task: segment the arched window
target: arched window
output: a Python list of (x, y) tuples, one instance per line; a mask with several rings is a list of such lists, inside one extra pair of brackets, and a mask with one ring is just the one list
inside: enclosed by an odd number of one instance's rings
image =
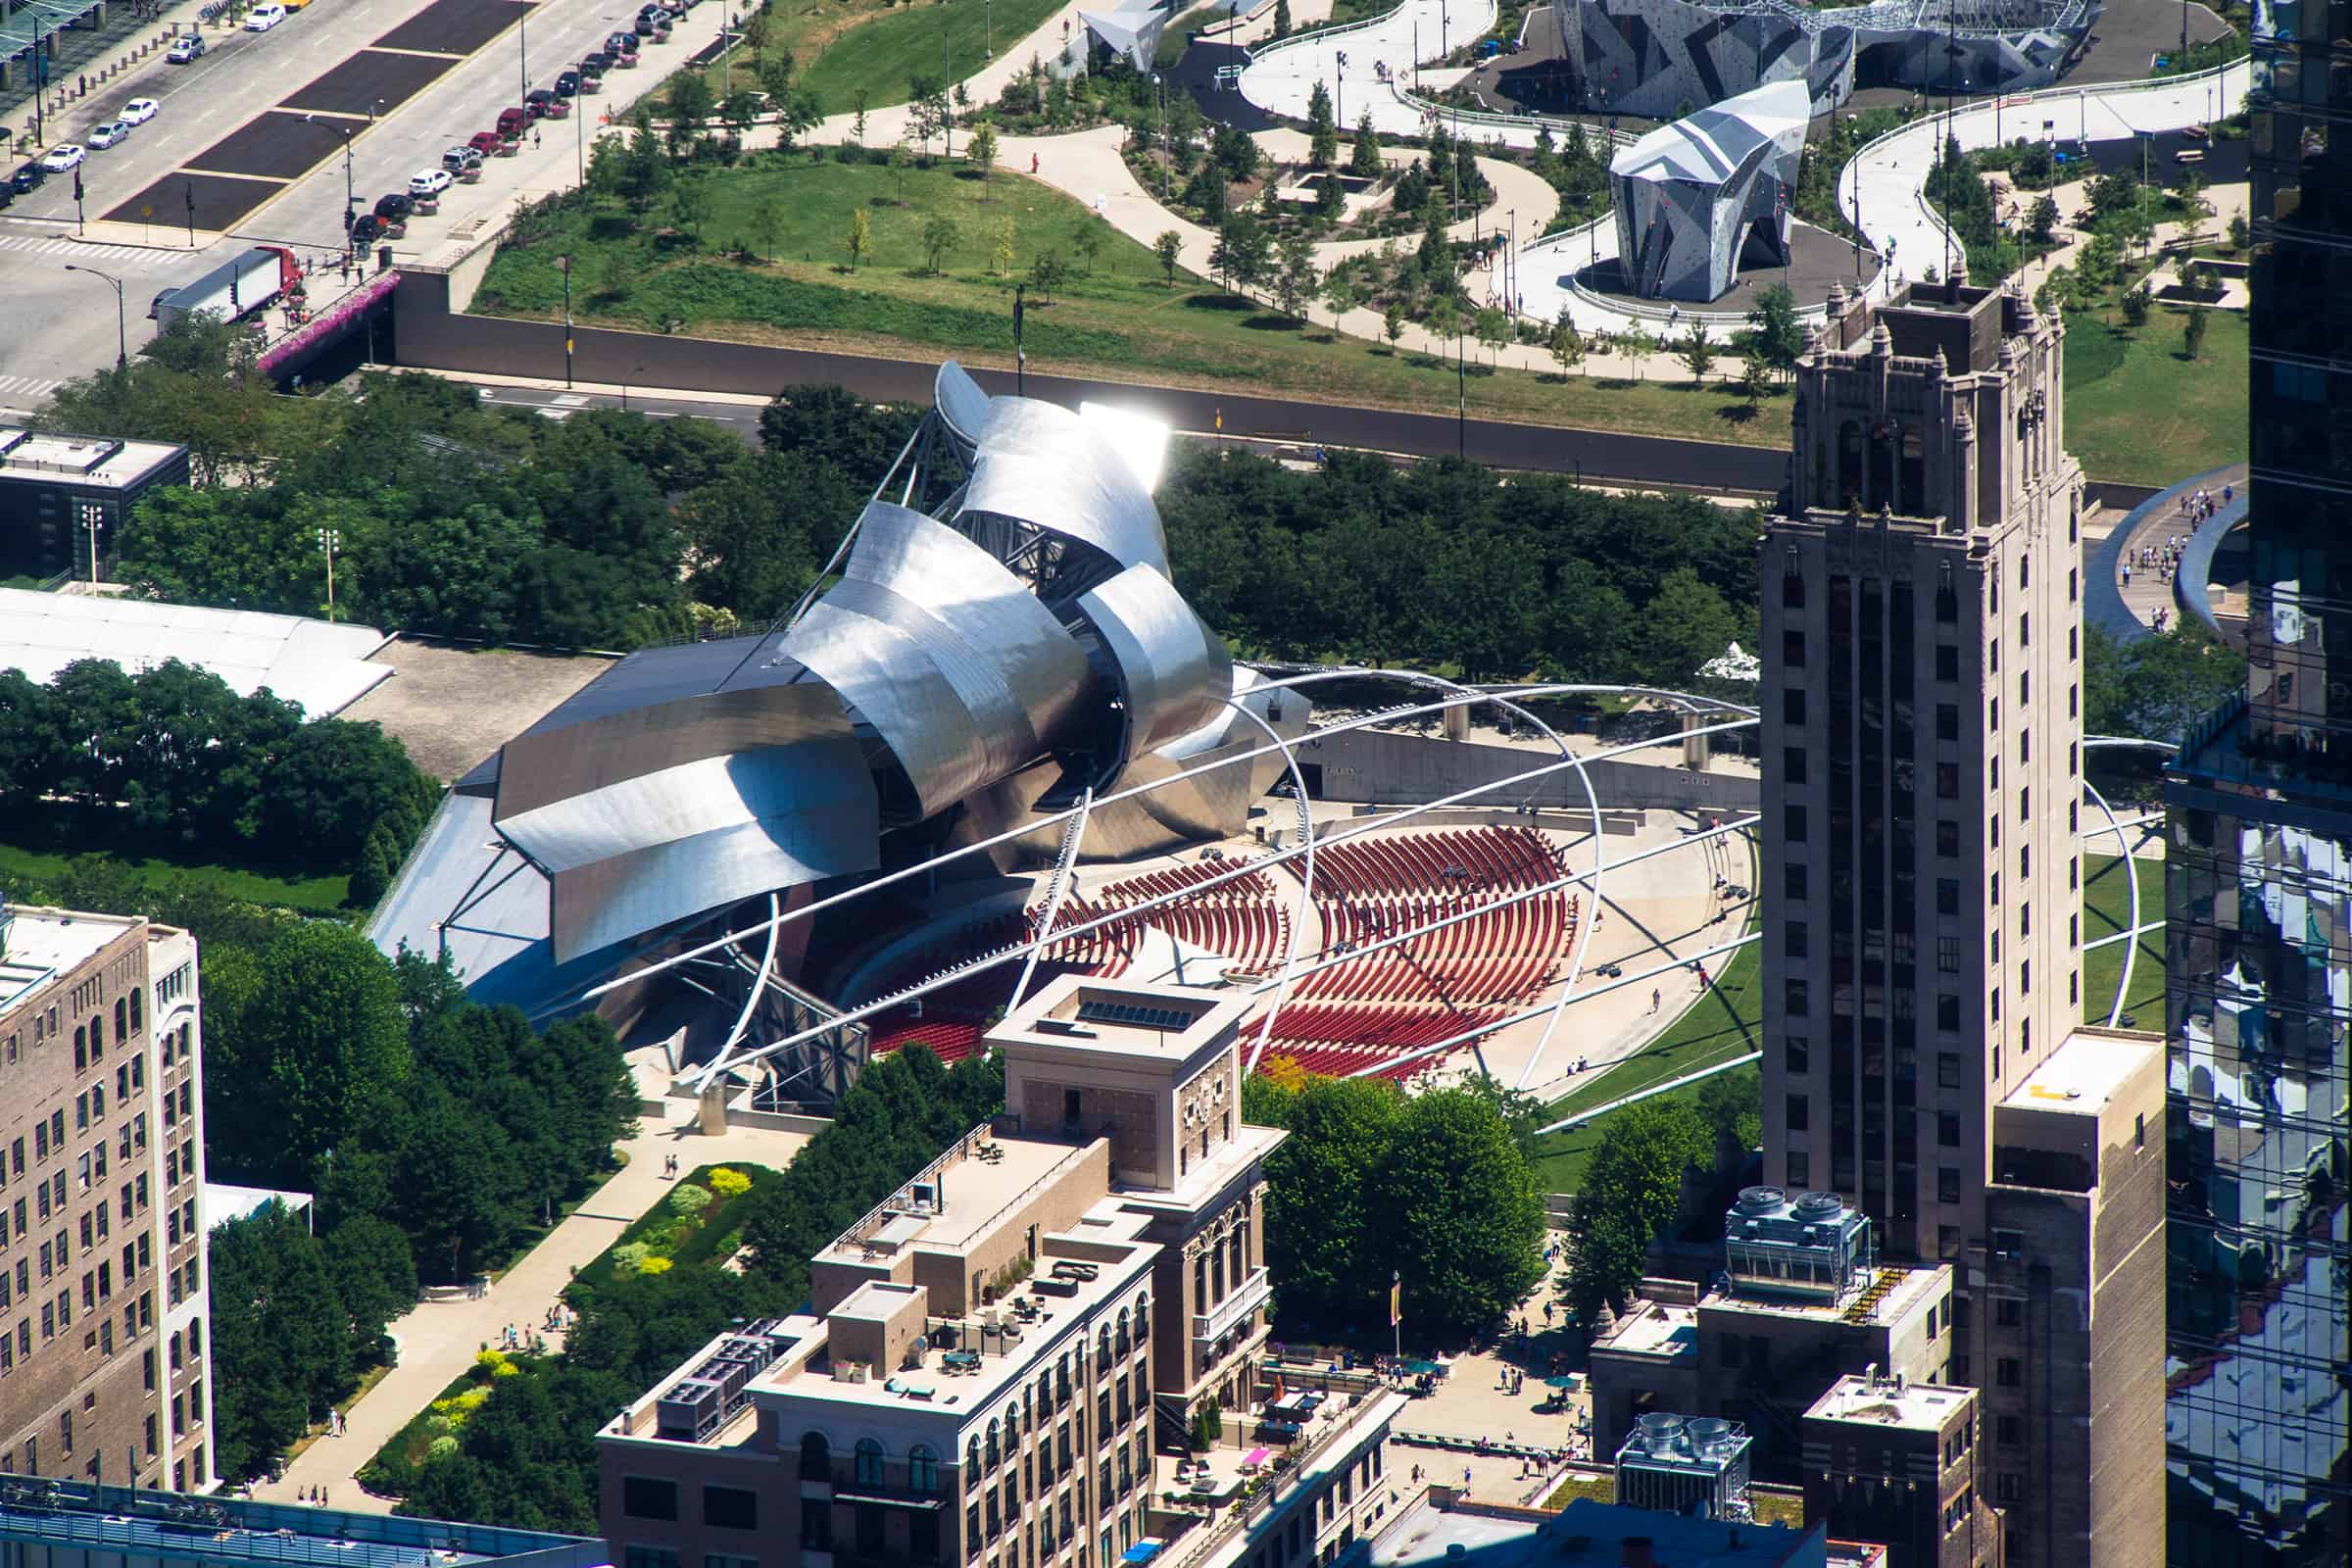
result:
[(993, 1468), (999, 1462), (1000, 1450), (1000, 1423), (992, 1419), (986, 1431), (986, 1464)]
[(1138, 1298), (1136, 1304), (1136, 1334), (1139, 1341), (1148, 1340), (1150, 1334), (1149, 1315), (1150, 1298), (1146, 1295)]
[(1862, 426), (1858, 420), (1846, 420), (1838, 427), (1837, 500), (1842, 506), (1859, 506), (1862, 502), (1864, 455), (1864, 440)]
[(1121, 1308), (1117, 1316), (1114, 1342), (1117, 1353), (1124, 1355), (1130, 1348), (1129, 1329), (1129, 1315), (1126, 1308)]
[(829, 1443), (821, 1434), (811, 1432), (805, 1435), (801, 1442), (800, 1477), (804, 1480), (831, 1482)]
[(115, 1037), (119, 1043), (129, 1038), (127, 1003), (126, 998), (117, 998), (114, 1008), (114, 1029)]
[(1897, 470), (1897, 496), (1893, 504), (1895, 512), (1915, 515), (1932, 515), (1936, 510), (1926, 496), (1924, 438), (1921, 426), (1907, 423), (1901, 430)]
[(87, 1027), (77, 1025), (74, 1034), (74, 1054), (75, 1068), (77, 1072), (86, 1069), (88, 1057)]
[(981, 1469), (981, 1455), (979, 1440), (975, 1437), (967, 1442), (966, 1484), (977, 1483)]
[(855, 1480), (859, 1487), (880, 1487), (883, 1482), (883, 1449), (878, 1441), (869, 1438), (858, 1440), (855, 1449)]
[(939, 1461), (936, 1453), (929, 1446), (917, 1445), (910, 1449), (907, 1460), (909, 1490), (918, 1494), (932, 1494), (939, 1490)]
[(1104, 1361), (1108, 1360), (1112, 1353), (1111, 1326), (1106, 1323), (1100, 1327), (1098, 1344), (1100, 1358)]
[(144, 1029), (143, 1004), (143, 988), (134, 988), (129, 996), (129, 1019), (132, 1030), (136, 1031)]

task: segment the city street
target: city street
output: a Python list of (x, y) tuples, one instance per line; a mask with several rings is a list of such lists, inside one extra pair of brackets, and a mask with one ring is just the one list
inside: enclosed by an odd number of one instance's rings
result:
[[(153, 333), (144, 314), (155, 293), (189, 281), (249, 244), (286, 244), (314, 263), (341, 252), (347, 190), (364, 211), (496, 118), (525, 87), (544, 87), (635, 15), (634, 0), (339, 0), (304, 10), (265, 34), (205, 28), (208, 54), (189, 66), (167, 66), (159, 54), (49, 120), (45, 145), (78, 140), (135, 96), (157, 98), (162, 111), (119, 148), (92, 152), (83, 166), (85, 225), (77, 225), (71, 175), (56, 176), (0, 214), (0, 278), (19, 328), (0, 339), (0, 416), (36, 409), (59, 382), (112, 363), (117, 339), (107, 285), (65, 269), (69, 263), (122, 276), (132, 353)], [(395, 253), (435, 248), (471, 216), (505, 213), (523, 185), (542, 192), (575, 182), (602, 114), (625, 108), (720, 32), (725, 0), (710, 0), (681, 19), (670, 43), (645, 48), (646, 65), (610, 73), (604, 93), (580, 98), (572, 118), (540, 122), (544, 145), (489, 161), (480, 184), (453, 186), (436, 218), (416, 217)], [(189, 247), (187, 203), (191, 188), (199, 208), (195, 249)]]

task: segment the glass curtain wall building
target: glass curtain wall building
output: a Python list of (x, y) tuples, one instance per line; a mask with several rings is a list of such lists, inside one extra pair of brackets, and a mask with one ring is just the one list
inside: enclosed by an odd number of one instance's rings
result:
[(2352, 3), (2303, 0), (2257, 13), (2252, 109), (2252, 452), (2247, 690), (2190, 736), (2167, 779), (2170, 1136), (2168, 1443), (2170, 1560), (2180, 1568), (2286, 1568), (2352, 1561), (2352, 1317), (2347, 1314), (2347, 1033), (2352, 1027)]

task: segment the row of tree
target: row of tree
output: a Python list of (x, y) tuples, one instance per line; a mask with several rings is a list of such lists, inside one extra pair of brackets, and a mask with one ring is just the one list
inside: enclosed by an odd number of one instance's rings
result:
[(873, 1062), (838, 1106), (834, 1121), (806, 1146), (778, 1181), (761, 1183), (742, 1202), (748, 1265), (740, 1273), (711, 1263), (617, 1277), (590, 1289), (575, 1286), (568, 1298), (580, 1314), (563, 1355), (524, 1363), (521, 1375), (494, 1379), (490, 1397), (416, 1471), (400, 1512), (524, 1528), (594, 1533), (598, 1521), (596, 1432), (616, 1408), (634, 1399), (732, 1320), (793, 1310), (808, 1298), (808, 1259), (975, 1124), (1003, 1107), (1002, 1068), (986, 1057), (968, 1057), (949, 1069), (929, 1051), (916, 1045)]
[(16, 670), (0, 671), (0, 801), (21, 813), (71, 813), (66, 829), (79, 842), (203, 853), (310, 872), (353, 870), (356, 899), (373, 902), (431, 812), (437, 789), (410, 760), (402, 744), (371, 723), (323, 718), (305, 724), (301, 708), (265, 690), (240, 698), (217, 675), (173, 660), (133, 674), (108, 659), (70, 663), (44, 687)]

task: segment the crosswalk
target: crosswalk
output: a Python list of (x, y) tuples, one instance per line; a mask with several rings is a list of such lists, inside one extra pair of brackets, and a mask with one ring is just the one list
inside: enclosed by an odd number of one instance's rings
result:
[(110, 270), (150, 271), (162, 268), (186, 265), (186, 254), (147, 251), (125, 246), (110, 246), (25, 233), (0, 233), (0, 251), (58, 258), (62, 260), (111, 263)]
[(33, 407), (45, 402), (62, 383), (62, 379), (0, 374), (0, 407), (23, 409)]
[(539, 407), (537, 411), (542, 416), (559, 421), (568, 418), (575, 411), (588, 405), (589, 399), (573, 394), (566, 394), (553, 400), (551, 404)]

